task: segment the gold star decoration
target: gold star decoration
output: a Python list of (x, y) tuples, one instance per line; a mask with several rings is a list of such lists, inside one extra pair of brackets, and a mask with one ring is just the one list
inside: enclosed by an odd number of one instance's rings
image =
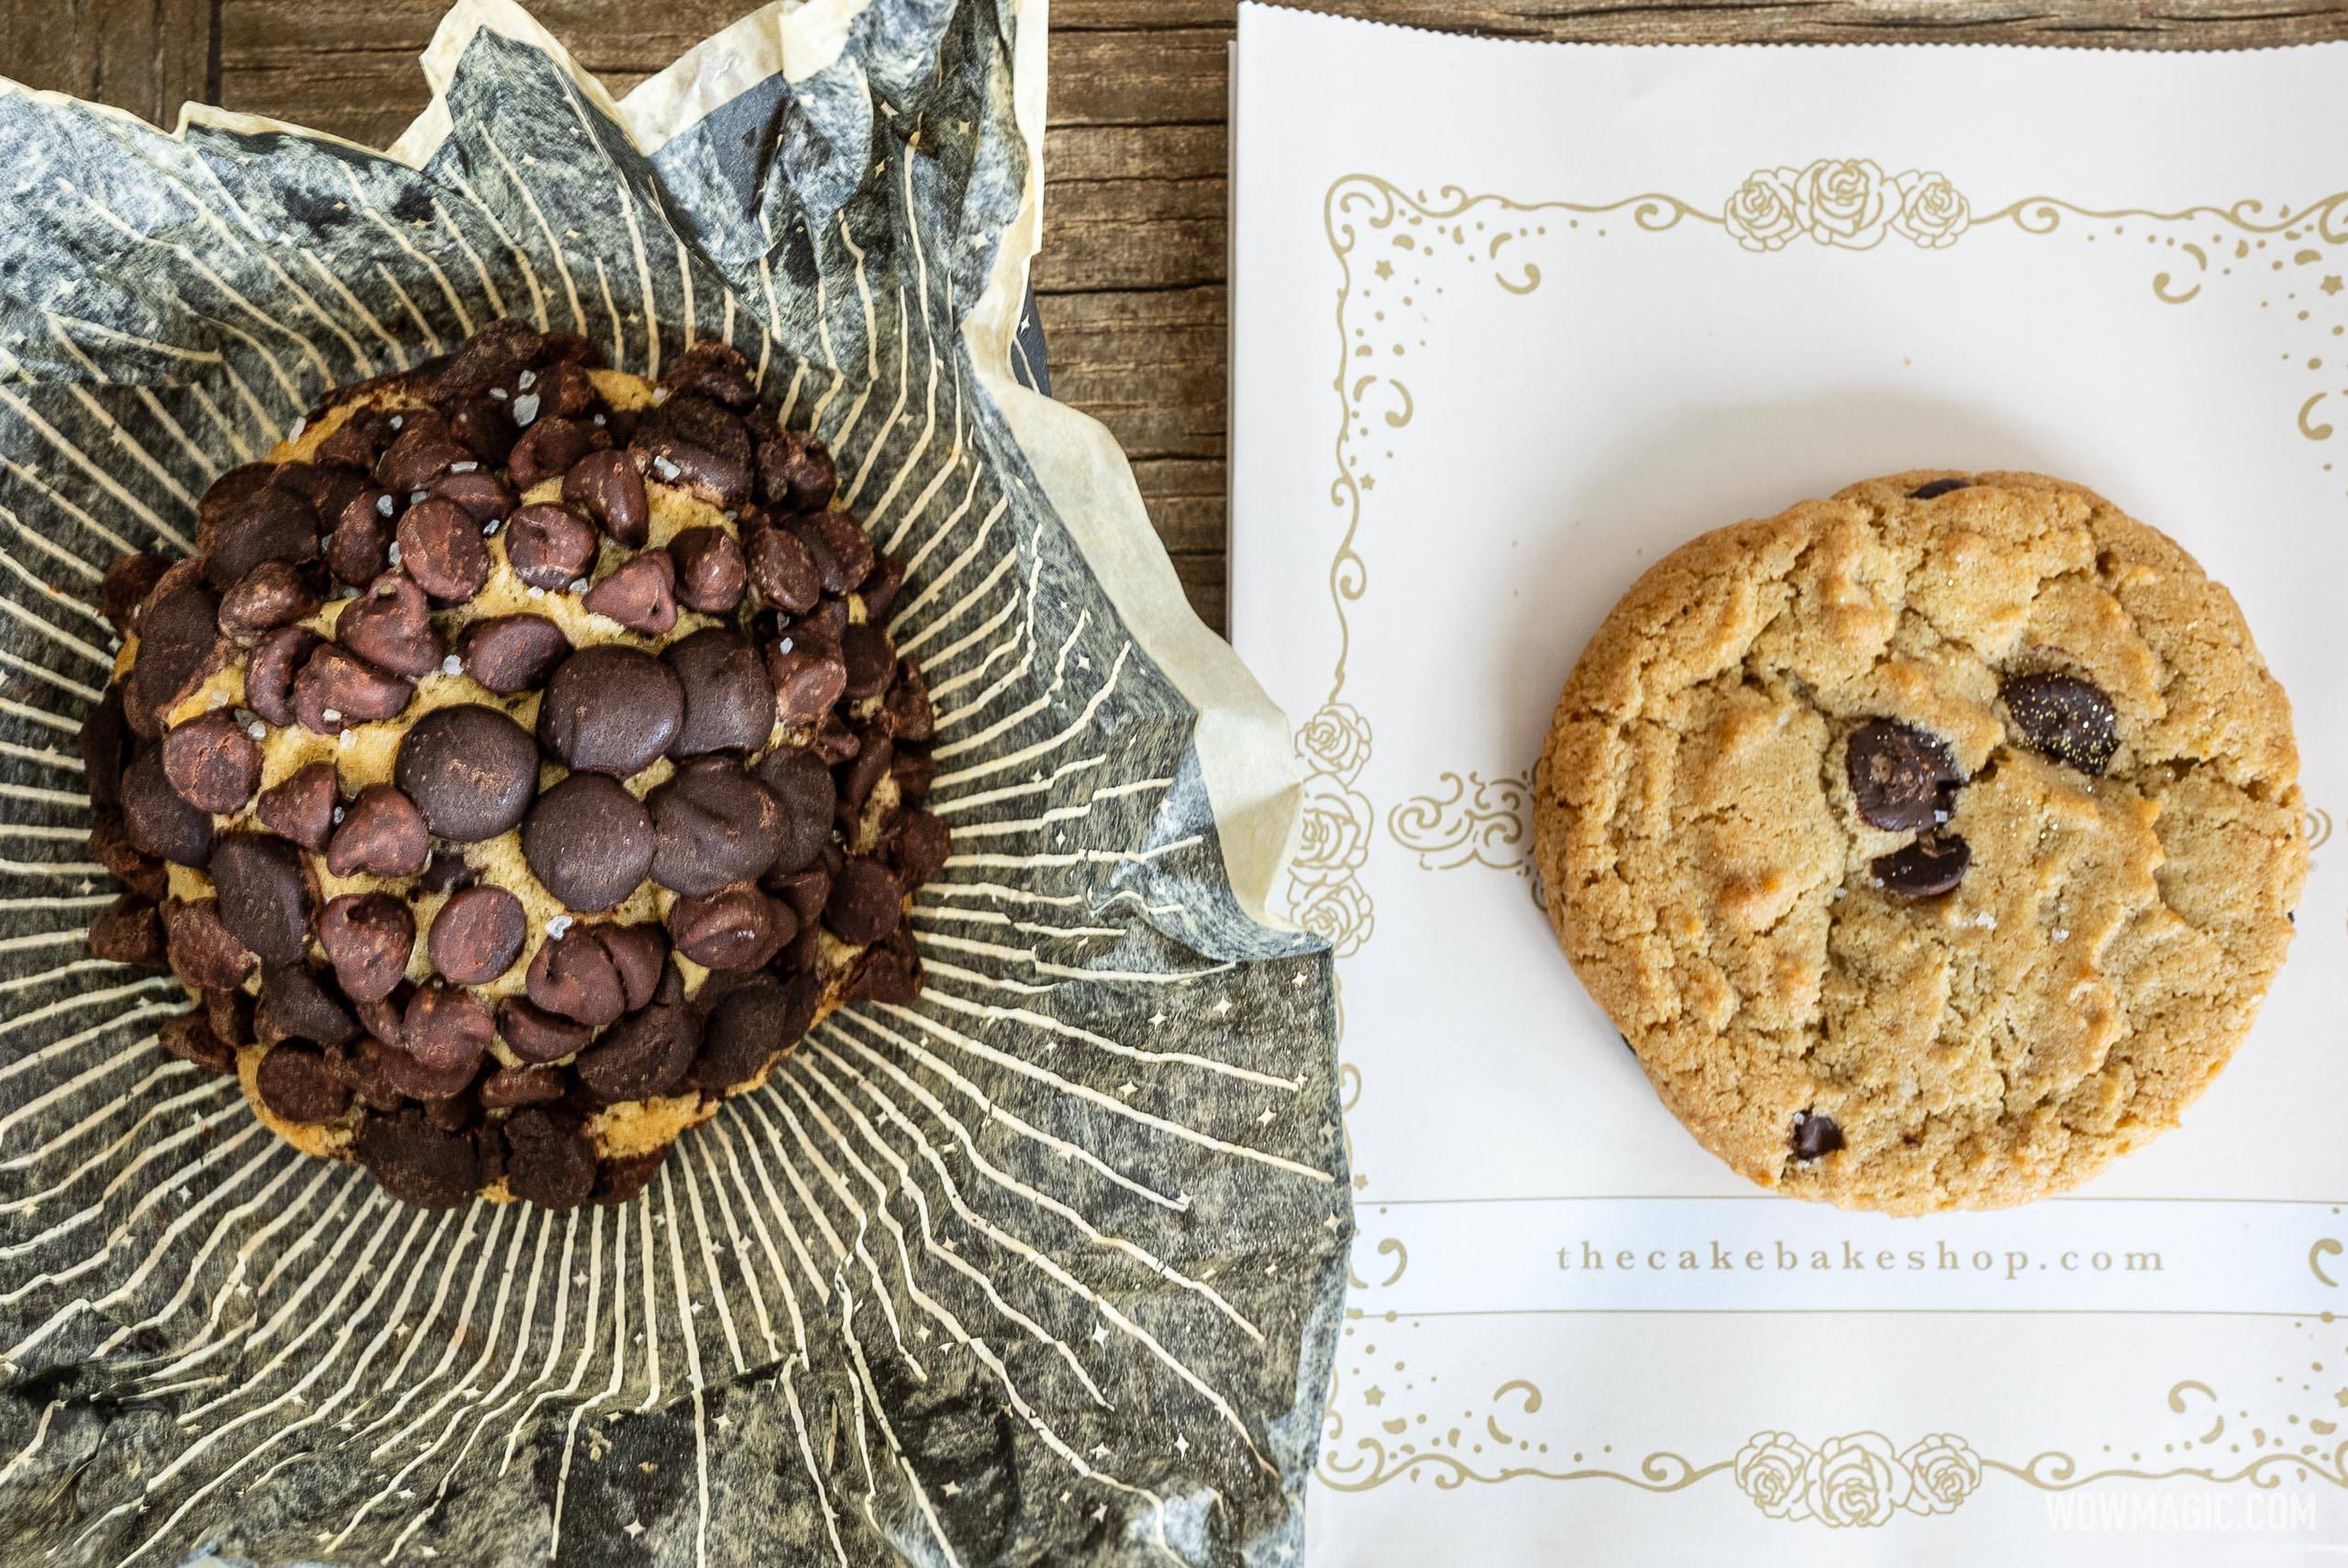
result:
[(1365, 1391), (1364, 1398), (1367, 1405), (1373, 1407), (1381, 1407), (1385, 1397), (1384, 1391), (1377, 1386), (1372, 1386)]
[(2328, 295), (2335, 295), (2342, 292), (2343, 285), (2342, 278), (2337, 274), (2325, 276), (2320, 286), (2322, 292)]
[(1390, 259), (1380, 259), (1374, 268), (1375, 276), (1381, 280), (1390, 279), (1392, 275), (1392, 266)]

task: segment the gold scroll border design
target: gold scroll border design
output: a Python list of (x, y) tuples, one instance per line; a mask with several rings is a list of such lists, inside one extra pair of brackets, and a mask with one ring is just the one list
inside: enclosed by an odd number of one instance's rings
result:
[[(1406, 382), (1355, 365), (1375, 352), (1346, 317), (1355, 294), (1354, 254), (1368, 234), (1390, 230), (1408, 213), (1439, 225), (1487, 204), (1509, 214), (1600, 217), (1627, 212), (1638, 230), (1661, 233), (1688, 220), (1716, 225), (1745, 249), (1766, 255), (1797, 241), (1866, 250), (1894, 236), (1927, 250), (1949, 247), (1973, 228), (2008, 222), (2028, 235), (2054, 234), (2065, 222), (2214, 223), (2237, 231), (2233, 259), (2247, 260), (2273, 237), (2348, 245), (2348, 191), (2273, 215), (2257, 199), (2176, 209), (2099, 208), (2033, 195), (1976, 217), (1966, 196), (1936, 171), (1887, 174), (1871, 160), (1820, 159), (1803, 167), (1756, 171), (1713, 213), (1658, 192), (1602, 203), (1523, 202), (1445, 185), (1432, 202), (1370, 173), (1341, 175), (1324, 196), (1324, 232), (1343, 274), (1335, 312), (1341, 356), (1333, 385), (1343, 406), (1330, 495), (1345, 524), (1326, 577), (1340, 642), (1326, 698), (1299, 730), (1308, 818), (1296, 912), (1343, 957), (1363, 946), (1374, 931), (1374, 906), (1358, 876), (1367, 860), (1376, 809), (1357, 787), (1372, 748), (1369, 719), (1344, 698), (1352, 632), (1347, 608), (1368, 591), (1368, 563), (1359, 547), (1365, 500), (1376, 479), (1358, 459), (1374, 415), (1386, 431), (1406, 428), (1416, 410)], [(2066, 1491), (2101, 1480), (2187, 1478), (2273, 1489), (2287, 1472), (2348, 1488), (2348, 1440), (2330, 1452), (2263, 1452), (2230, 1473), (2205, 1467), (2084, 1469), (2071, 1454), (2050, 1450), (2021, 1464), (1980, 1457), (1955, 1434), (1929, 1434), (1900, 1449), (1874, 1431), (1822, 1439), (1814, 1449), (1788, 1432), (1756, 1432), (1735, 1458), (1698, 1465), (1667, 1451), (1645, 1455), (1635, 1474), (1598, 1465), (1567, 1471), (1513, 1465), (1489, 1475), (1450, 1452), (1390, 1451), (1376, 1433), (1357, 1439), (1350, 1463), (1338, 1447), (1346, 1426), (1334, 1374), (1318, 1479), (1336, 1490), (1361, 1491), (1431, 1468), (1440, 1489), (1521, 1478), (1608, 1479), (1666, 1493), (1727, 1471), (1767, 1516), (1839, 1526), (1883, 1524), (1897, 1512), (1953, 1512), (1988, 1473), (2001, 1473), (2043, 1491)], [(1387, 829), (1425, 867), (1528, 871), (1530, 773), (1486, 780), (1473, 771), (1443, 774), (1444, 795), (1412, 797), (1392, 810)], [(2220, 247), (2170, 238), (2195, 271), (2154, 274), (2151, 291), (2162, 304), (2183, 304), (2199, 296)], [(1537, 264), (1507, 271), (1500, 254), (1521, 229), (1481, 242), (1499, 287), (1523, 295), (1541, 285)], [(2335, 429), (2315, 416), (2328, 392), (2318, 392), (2300, 403), (2295, 420), (2304, 438), (2328, 441)], [(2181, 1414), (2188, 1393), (2215, 1394), (2190, 1378), (2172, 1385), (2166, 1402)], [(1520, 1378), (1495, 1394), (1522, 1390), (1527, 1413), (1540, 1408), (1538, 1387)], [(2311, 845), (2330, 837), (2329, 813), (2309, 812)], [(1349, 1110), (1363, 1090), (1358, 1066), (1346, 1066)], [(2289, 259), (2295, 267), (2327, 259), (2319, 247), (2303, 247)], [(2307, 1430), (2329, 1436), (2339, 1424), (2310, 1417)], [(2328, 1284), (2316, 1257), (2336, 1242), (2318, 1242), (2309, 1264)], [(2324, 276), (2321, 292), (2337, 295), (2341, 279)], [(1400, 1255), (1388, 1285), (1408, 1265)]]

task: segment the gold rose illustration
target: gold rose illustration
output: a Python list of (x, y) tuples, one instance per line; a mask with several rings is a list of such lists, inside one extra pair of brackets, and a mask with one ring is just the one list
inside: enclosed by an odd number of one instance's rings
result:
[(1368, 940), (1375, 920), (1371, 901), (1358, 877), (1368, 856), (1375, 816), (1369, 801), (1354, 787), (1371, 753), (1372, 738), (1368, 723), (1357, 710), (1340, 701), (1331, 701), (1309, 717), (1297, 732), (1297, 749), (1305, 767), (1301, 840), (1292, 867), (1293, 891), (1292, 916), (1306, 930), (1327, 941), (1337, 956), (1348, 955)]
[(1823, 246), (1857, 250), (1872, 249), (1888, 235), (1896, 235), (1924, 249), (1952, 245), (1970, 226), (1971, 215), (1968, 201), (1941, 172), (1911, 171), (1888, 175), (1877, 162), (1863, 159), (1819, 159), (1800, 169), (1782, 167), (1754, 171), (1723, 204), (1721, 222), (1744, 248), (1775, 252), (1800, 237)]
[(1788, 1432), (1759, 1431), (1742, 1448), (1732, 1465), (1736, 1485), (1767, 1518), (1812, 1521), (1833, 1528), (1878, 1528), (1901, 1512), (1927, 1515), (1953, 1512), (1980, 1485), (1982, 1461), (1961, 1438), (1946, 1433), (1929, 1434), (1901, 1451), (1881, 1433), (1867, 1431), (1824, 1439), (1813, 1449)]

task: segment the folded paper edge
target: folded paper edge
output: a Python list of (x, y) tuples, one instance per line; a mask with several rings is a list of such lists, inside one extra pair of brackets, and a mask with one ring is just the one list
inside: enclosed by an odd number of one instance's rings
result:
[(1192, 743), (1214, 816), (1226, 879), (1241, 910), (1257, 923), (1282, 933), (1298, 929), (1275, 907), (1301, 834), (1302, 787), (1289, 721), (1228, 644), (1207, 628), (1191, 608), (1143, 503), (1133, 470), (1113, 436), (1099, 421), (1019, 384), (1011, 371), (1011, 348), (1025, 303), (1028, 271), (1041, 241), (1048, 0), (1015, 0), (1014, 116), (1029, 154), (1021, 209), (1002, 237), (986, 289), (962, 324), (965, 345), (981, 387), (1002, 413), (1051, 504), (1135, 638), (1199, 715)]
[(618, 112), (639, 149), (648, 155), (742, 94), (774, 77), (792, 85), (833, 65), (846, 50), (851, 24), (869, 7), (872, 0), (773, 0), (687, 50), (670, 65), (637, 85), (620, 100)]

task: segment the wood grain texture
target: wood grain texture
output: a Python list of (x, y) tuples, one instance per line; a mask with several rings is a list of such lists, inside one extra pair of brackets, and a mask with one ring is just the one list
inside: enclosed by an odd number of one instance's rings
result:
[[(1034, 272), (1058, 395), (1104, 420), (1131, 456), (1144, 495), (1193, 603), (1212, 625), (1224, 624), (1227, 61), (1236, 0), (1053, 0), (1045, 248)], [(0, 0), (0, 74), (117, 105), (169, 125), (182, 98), (198, 97), (383, 146), (426, 101), (416, 59), (447, 6), (440, 0)], [(2273, 46), (2348, 36), (2348, 0), (1328, 0), (1329, 12), (1445, 30), (1603, 42), (1975, 42), (2187, 49)], [(746, 0), (536, 0), (531, 11), (618, 93), (748, 9)]]

